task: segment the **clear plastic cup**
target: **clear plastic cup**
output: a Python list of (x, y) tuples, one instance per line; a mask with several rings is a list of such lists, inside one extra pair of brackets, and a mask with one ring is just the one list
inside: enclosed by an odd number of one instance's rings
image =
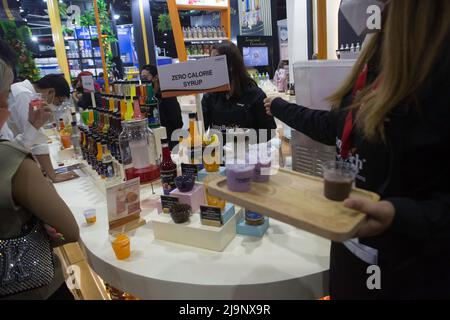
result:
[(347, 199), (351, 193), (356, 176), (358, 173), (357, 167), (349, 163), (344, 162), (340, 161), (330, 161), (323, 164), (324, 190), (324, 194), (327, 199), (334, 201), (343, 201)]
[(129, 237), (125, 234), (118, 234), (111, 242), (111, 243), (117, 259), (120, 260), (124, 260), (129, 258), (131, 254), (131, 250), (130, 241)]
[(62, 133), (61, 132), (60, 139), (64, 149), (67, 149), (71, 147), (72, 146), (72, 142), (71, 138), (72, 138), (70, 134)]
[(84, 217), (85, 217), (87, 225), (88, 224), (94, 224), (96, 221), (96, 209), (88, 209), (83, 212)]
[(42, 94), (38, 93), (33, 93), (31, 98), (30, 105), (34, 110), (41, 108), (45, 103), (44, 98), (43, 100)]

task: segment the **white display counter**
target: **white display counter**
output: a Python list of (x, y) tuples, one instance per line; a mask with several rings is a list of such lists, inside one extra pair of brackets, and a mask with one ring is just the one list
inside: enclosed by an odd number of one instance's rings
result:
[[(271, 219), (269, 229), (262, 239), (237, 235), (223, 252), (217, 252), (155, 240), (152, 223), (152, 219), (157, 217), (157, 210), (150, 209), (152, 201), (158, 199), (159, 195), (153, 195), (150, 187), (141, 189), (142, 217), (149, 222), (144, 226), (130, 233), (131, 245), (131, 257), (124, 261), (117, 260), (110, 243), (105, 195), (95, 185), (93, 178), (82, 172), (77, 172), (81, 178), (55, 185), (57, 191), (71, 209), (80, 227), (80, 244), (85, 252), (91, 268), (106, 282), (131, 294), (144, 299), (197, 299), (201, 300), (216, 299), (317, 299), (327, 294), (330, 242), (326, 240)], [(86, 225), (82, 212), (89, 208), (97, 208), (97, 223), (93, 225)], [(155, 186), (156, 193), (160, 194), (161, 190), (160, 186)]]

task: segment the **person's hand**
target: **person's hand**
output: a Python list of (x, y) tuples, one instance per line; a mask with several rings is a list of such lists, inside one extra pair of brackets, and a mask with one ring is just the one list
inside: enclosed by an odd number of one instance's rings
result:
[(61, 240), (65, 240), (63, 235), (56, 230), (56, 229), (49, 225), (45, 224), (44, 226), (46, 230), (48, 236), (49, 236), (51, 240), (56, 241)]
[(264, 106), (266, 110), (266, 112), (269, 116), (273, 116), (271, 112), (271, 108), (273, 100), (275, 100), (275, 98), (273, 97), (269, 97), (265, 99), (264, 100)]
[(73, 96), (73, 98), (77, 104), (79, 102), (83, 95), (84, 94), (77, 91), (75, 91), (72, 96)]
[(28, 120), (31, 125), (37, 130), (39, 130), (43, 125), (49, 121), (52, 115), (52, 112), (50, 108), (45, 106), (38, 108), (34, 109), (31, 105), (29, 107)]
[(52, 178), (51, 179), (53, 183), (59, 183), (72, 180), (80, 177), (75, 173), (73, 172), (67, 172), (69, 173), (57, 174)]
[(377, 236), (385, 232), (392, 225), (395, 215), (395, 208), (391, 202), (386, 201), (376, 202), (365, 199), (348, 199), (344, 202), (344, 206), (351, 209), (367, 214), (367, 218), (359, 228), (355, 236), (357, 238), (365, 238)]

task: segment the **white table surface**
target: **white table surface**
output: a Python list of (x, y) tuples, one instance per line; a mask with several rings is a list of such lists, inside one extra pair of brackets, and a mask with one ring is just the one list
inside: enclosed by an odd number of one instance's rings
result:
[[(71, 209), (80, 227), (81, 245), (85, 251), (90, 266), (102, 279), (114, 286), (144, 299), (317, 299), (327, 294), (330, 242), (324, 239), (271, 219), (269, 228), (263, 239), (237, 235), (223, 252), (215, 252), (154, 239), (151, 220), (158, 213), (147, 206), (149, 200), (160, 198), (151, 194), (151, 189), (147, 187), (140, 190), (143, 210), (142, 217), (149, 222), (144, 226), (130, 233), (132, 255), (128, 260), (120, 261), (116, 259), (109, 240), (106, 201), (105, 197), (95, 184), (93, 178), (80, 171), (80, 178), (75, 180), (54, 185), (57, 191)], [(97, 221), (95, 225), (86, 225), (82, 212), (89, 208), (97, 208)], [(161, 192), (161, 187), (155, 186), (155, 192)]]

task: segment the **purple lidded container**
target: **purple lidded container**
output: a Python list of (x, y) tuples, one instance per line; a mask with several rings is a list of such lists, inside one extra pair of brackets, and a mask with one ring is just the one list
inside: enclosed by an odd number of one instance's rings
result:
[(255, 166), (253, 165), (239, 165), (233, 164), (226, 166), (227, 176), (227, 186), (230, 191), (239, 192), (249, 192), (251, 189), (251, 183), (253, 176), (254, 178)]
[(262, 183), (267, 182), (269, 181), (270, 177), (271, 160), (267, 159), (268, 160), (260, 160), (256, 163), (255, 168), (253, 179), (254, 182)]

